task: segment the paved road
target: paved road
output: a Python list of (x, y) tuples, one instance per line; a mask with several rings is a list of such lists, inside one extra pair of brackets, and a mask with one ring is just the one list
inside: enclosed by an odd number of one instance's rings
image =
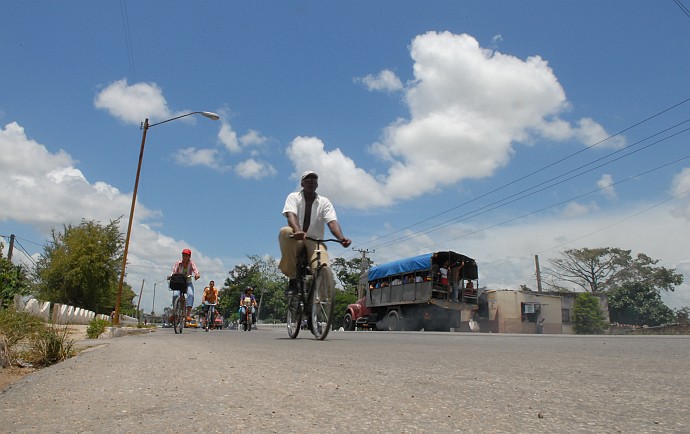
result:
[(305, 331), (295, 340), (288, 339), (285, 329), (263, 329), (250, 332), (189, 330), (178, 336), (170, 329), (160, 329), (151, 334), (109, 339), (70, 360), (27, 376), (0, 395), (0, 425), (4, 432), (241, 432), (499, 432), (570, 433), (581, 432), (690, 432), (690, 337), (515, 335), (445, 333), (332, 332), (326, 341), (316, 341)]

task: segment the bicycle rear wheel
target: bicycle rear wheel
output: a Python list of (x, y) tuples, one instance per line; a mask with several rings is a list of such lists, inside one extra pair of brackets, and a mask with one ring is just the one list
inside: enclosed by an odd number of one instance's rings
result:
[(206, 313), (204, 327), (206, 332), (210, 331), (212, 320), (213, 317), (214, 319), (213, 311), (213, 307), (209, 306)]
[(335, 299), (335, 285), (332, 272), (328, 266), (322, 266), (318, 271), (313, 286), (311, 317), (311, 322), (312, 332), (318, 340), (324, 340), (330, 330), (333, 319)]
[(299, 333), (301, 325), (303, 314), (303, 303), (299, 302), (300, 298), (299, 294), (295, 294), (287, 300), (288, 305), (287, 314), (287, 328), (289, 337), (293, 339), (297, 337)]
[(181, 296), (177, 298), (176, 309), (176, 330), (178, 333), (182, 333), (184, 329), (185, 325), (186, 317), (186, 297)]

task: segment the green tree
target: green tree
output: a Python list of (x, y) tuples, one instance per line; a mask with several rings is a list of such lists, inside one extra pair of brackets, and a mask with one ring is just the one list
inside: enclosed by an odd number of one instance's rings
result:
[(373, 263), (369, 263), (367, 259), (366, 259), (363, 267), (361, 258), (355, 258), (350, 260), (346, 260), (343, 258), (339, 257), (331, 260), (331, 268), (333, 271), (334, 275), (344, 292), (357, 295), (357, 290), (362, 270), (367, 271)]
[(284, 292), (287, 286), (287, 280), (279, 270), (275, 259), (270, 256), (263, 257), (255, 255), (248, 256), (250, 263), (237, 265), (234, 269), (229, 272), (229, 276), (225, 281), (224, 285), (220, 292), (221, 299), (220, 304), (220, 310), (224, 317), (234, 320), (238, 318), (239, 298), (248, 285), (254, 288), (254, 294), (260, 306), (259, 319), (277, 318), (283, 320), (286, 316), (286, 307)]
[(551, 280), (550, 285), (556, 289), (563, 289), (563, 285), (571, 284), (586, 291), (594, 293), (608, 291), (619, 287), (625, 283), (632, 281), (663, 290), (673, 291), (674, 287), (682, 283), (684, 277), (671, 269), (655, 265), (659, 262), (642, 253), (633, 258), (630, 250), (609, 247), (591, 249), (587, 248), (566, 250), (559, 258), (549, 260), (551, 267), (545, 273)]
[(574, 323), (574, 329), (577, 334), (599, 334), (603, 332), (604, 328), (604, 315), (601, 311), (598, 298), (590, 293), (584, 292), (578, 295), (575, 300), (573, 317)]
[[(123, 248), (123, 238), (118, 228), (119, 218), (104, 226), (97, 222), (84, 220), (77, 226), (65, 225), (62, 232), (51, 230), (52, 240), (44, 247), (44, 251), (37, 262), (35, 273), (36, 287), (38, 297), (48, 301), (72, 305), (101, 313), (108, 313), (115, 306)], [(122, 313), (135, 314), (135, 307), (132, 303), (135, 294), (127, 284), (123, 290), (121, 304)]]
[(674, 322), (676, 318), (675, 312), (663, 303), (661, 296), (660, 289), (647, 285), (642, 282), (631, 281), (623, 284), (619, 287), (608, 292), (608, 296), (609, 312), (611, 321), (623, 324), (642, 325), (654, 326)]
[(3, 246), (0, 242), (0, 309), (11, 306), (15, 295), (29, 295), (30, 283), (27, 271), (22, 265), (16, 265), (2, 255)]

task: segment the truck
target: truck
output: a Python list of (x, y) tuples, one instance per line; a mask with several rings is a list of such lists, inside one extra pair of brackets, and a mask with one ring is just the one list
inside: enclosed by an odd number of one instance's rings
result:
[(478, 268), (475, 260), (465, 255), (451, 251), (439, 251), (402, 259), (372, 267), (368, 271), (368, 287), (356, 302), (347, 306), (343, 319), (343, 330), (365, 329), (394, 331), (398, 330), (470, 331), (469, 323), (478, 309)]

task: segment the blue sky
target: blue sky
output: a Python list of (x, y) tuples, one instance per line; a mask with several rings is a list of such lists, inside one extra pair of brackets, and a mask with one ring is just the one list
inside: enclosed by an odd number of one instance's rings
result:
[[(344, 233), (354, 241), (351, 249), (331, 248), (332, 254), (350, 259), (366, 248), (377, 263), (436, 250), (451, 249), (478, 259), (481, 284), (491, 288), (535, 287), (534, 254), (538, 254), (543, 268), (564, 249), (612, 246), (642, 252), (683, 273), (690, 283), (690, 197), (690, 124), (690, 18), (673, 0), (555, 2), (413, 1), (97, 2), (4, 2), (0, 40), (0, 178), (0, 236), (14, 234), (30, 255), (39, 254), (52, 229), (87, 218), (106, 222), (121, 216), (125, 232), (145, 117), (154, 123), (196, 110), (220, 113), (219, 122), (192, 115), (148, 130), (126, 280), (138, 291), (144, 278), (143, 309), (151, 308), (154, 282), (161, 282), (184, 247), (192, 248), (204, 281), (223, 281), (228, 271), (251, 255), (279, 256), (276, 234), (285, 221), (280, 212), (286, 195), (298, 187), (297, 174), (310, 168), (320, 174), (319, 192), (334, 201)], [(665, 299), (674, 307), (690, 305), (690, 285), (686, 283)], [(161, 283), (155, 297), (157, 310), (170, 302)], [(15, 261), (30, 261), (18, 252)]]

